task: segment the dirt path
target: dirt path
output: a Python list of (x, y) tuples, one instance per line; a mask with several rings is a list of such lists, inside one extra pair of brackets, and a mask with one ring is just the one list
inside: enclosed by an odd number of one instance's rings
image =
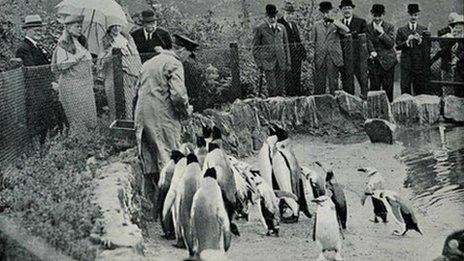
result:
[[(319, 138), (312, 138), (304, 136), (296, 136), (294, 144), (295, 153), (301, 165), (310, 166), (311, 162), (318, 160), (327, 165), (332, 165), (336, 177), (340, 183), (344, 185), (348, 204), (348, 226), (343, 243), (343, 249), (342, 256), (347, 260), (431, 260), (440, 254), (445, 237), (454, 230), (460, 228), (464, 217), (464, 206), (445, 207), (425, 210), (417, 209), (412, 201), (420, 227), (424, 233), (424, 237), (410, 230), (406, 236), (401, 238), (391, 235), (392, 231), (396, 228), (394, 222), (386, 224), (375, 224), (367, 220), (372, 217), (372, 207), (369, 199), (365, 207), (361, 206), (360, 198), (365, 178), (365, 174), (355, 171), (359, 167), (368, 165), (374, 166), (383, 174), (386, 180), (386, 187), (397, 191), (405, 198), (412, 198), (409, 190), (402, 187), (406, 172), (405, 166), (396, 157), (402, 150), (401, 145), (372, 144), (368, 142), (353, 144), (331, 144)], [(320, 252), (317, 244), (311, 240), (311, 233), (314, 221), (302, 215), (298, 224), (281, 224), (281, 238), (271, 238), (263, 236), (265, 230), (258, 218), (256, 208), (252, 207), (250, 222), (239, 221), (238, 225), (242, 236), (233, 238), (231, 247), (227, 256), (232, 260), (315, 260)], [(151, 260), (181, 260), (187, 256), (187, 252), (170, 246), (175, 241), (167, 241), (160, 238), (161, 231), (159, 226), (156, 222), (148, 232), (146, 244), (146, 256)], [(244, 160), (253, 164), (257, 161), (257, 157), (251, 157)]]

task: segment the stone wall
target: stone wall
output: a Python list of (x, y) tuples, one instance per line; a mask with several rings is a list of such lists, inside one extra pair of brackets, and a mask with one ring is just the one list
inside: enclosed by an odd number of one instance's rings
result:
[(331, 95), (322, 95), (298, 97), (277, 97), (265, 99), (253, 98), (255, 99), (237, 100), (222, 111), (209, 109), (200, 114), (194, 114), (192, 118), (187, 121), (183, 122), (184, 134), (183, 141), (195, 142), (195, 135), (201, 135), (202, 125), (216, 125), (223, 131), (224, 147), (229, 153), (240, 157), (250, 155), (253, 151), (258, 150), (267, 134), (267, 126), (271, 122), (280, 124), (288, 130), (318, 135), (338, 133), (353, 133), (361, 131), (364, 118), (363, 103), (360, 99), (341, 91), (335, 97)]

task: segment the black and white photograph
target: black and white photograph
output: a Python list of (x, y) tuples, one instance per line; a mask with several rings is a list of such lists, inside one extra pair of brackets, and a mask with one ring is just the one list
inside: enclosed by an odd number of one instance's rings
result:
[(0, 0), (0, 261), (227, 261), (464, 261), (464, 0), (56, 0)]

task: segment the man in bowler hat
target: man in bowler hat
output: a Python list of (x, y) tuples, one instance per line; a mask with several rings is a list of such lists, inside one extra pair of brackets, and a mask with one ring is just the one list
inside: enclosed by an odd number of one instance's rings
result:
[(305, 48), (301, 42), (300, 33), (297, 25), (294, 20), (295, 6), (290, 2), (286, 2), (283, 8), (284, 12), (283, 16), (276, 21), (281, 24), (286, 28), (289, 46), (290, 55), (291, 63), (291, 68), (287, 71), (286, 76), (287, 87), (286, 91), (287, 95), (291, 96), (295, 96), (304, 95), (301, 85), (301, 67), (302, 61), (306, 59), (306, 52)]
[(146, 10), (141, 13), (141, 18), (142, 28), (137, 29), (131, 34), (134, 40), (143, 63), (155, 55), (155, 47), (159, 46), (164, 49), (172, 49), (172, 40), (169, 32), (162, 28), (157, 26), (157, 22), (155, 14), (152, 10)]
[(395, 30), (393, 24), (384, 21), (385, 8), (384, 5), (378, 4), (374, 4), (372, 7), (371, 12), (373, 19), (367, 26), (367, 36), (371, 44), (368, 44), (368, 50), (370, 54), (369, 59), (369, 73), (371, 86), (371, 90), (385, 90), (385, 91), (390, 102), (393, 101), (394, 78), (395, 66), (397, 63), (396, 53), (394, 49), (395, 41), (395, 36), (394, 34)]
[(314, 95), (323, 94), (326, 92), (327, 84), (329, 86), (330, 94), (334, 95), (336, 90), (338, 89), (338, 80), (340, 69), (343, 65), (343, 55), (340, 42), (340, 37), (349, 32), (349, 28), (336, 18), (333, 11), (333, 7), (331, 2), (324, 1), (319, 4), (319, 9), (323, 16), (323, 20), (317, 22), (313, 25), (310, 42), (309, 55), (310, 53), (309, 59), (314, 61), (314, 84), (315, 88)]
[(253, 55), (258, 68), (265, 73), (267, 84), (269, 90), (264, 89), (264, 95), (272, 97), (275, 96), (281, 96), (285, 94), (286, 85), (285, 74), (290, 68), (290, 62), (291, 64), (287, 33), (285, 27), (281, 24), (277, 23), (277, 18), (276, 16), (278, 12), (276, 6), (269, 3), (266, 7), (266, 20), (260, 24), (254, 29), (253, 50)]
[(423, 41), (424, 34), (428, 34), (428, 28), (418, 23), (420, 15), (419, 4), (408, 4), (409, 21), (408, 24), (399, 28), (396, 37), (396, 49), (401, 51), (401, 94), (405, 93), (412, 94), (412, 90), (415, 95), (424, 94), (426, 91), (426, 69), (428, 65), (426, 64), (425, 55), (429, 55), (425, 51)]
[[(353, 69), (354, 75), (358, 82), (360, 86), (361, 90), (361, 95), (365, 98), (367, 97), (368, 85), (368, 81), (367, 77), (362, 76), (360, 63), (361, 59), (367, 59), (367, 57), (361, 57), (361, 46), (359, 43), (359, 34), (367, 34), (367, 24), (366, 20), (356, 16), (353, 13), (355, 6), (351, 0), (342, 0), (339, 7), (343, 15), (341, 22), (348, 27), (353, 38)], [(354, 85), (348, 85), (347, 78), (346, 70), (343, 68), (341, 71), (343, 86), (343, 88), (347, 93), (354, 94)], [(345, 50), (344, 45), (344, 36), (342, 36), (342, 50)], [(352, 66), (350, 65), (344, 65), (347, 66)]]

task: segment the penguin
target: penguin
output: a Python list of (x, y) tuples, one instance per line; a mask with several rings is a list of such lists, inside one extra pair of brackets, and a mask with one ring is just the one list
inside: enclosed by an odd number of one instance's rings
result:
[(335, 206), (331, 199), (331, 191), (327, 191), (327, 193), (311, 201), (315, 202), (317, 204), (317, 208), (314, 220), (313, 240), (318, 242), (321, 247), (321, 252), (317, 260), (319, 261), (326, 260), (324, 253), (327, 251), (336, 251), (335, 260), (343, 260), (341, 255), (342, 237), (337, 217)]
[(400, 227), (400, 229), (405, 231), (400, 232), (400, 230), (394, 230), (393, 235), (402, 236), (406, 235), (408, 230), (414, 230), (422, 235), (422, 231), (419, 229), (416, 217), (410, 205), (395, 192), (390, 190), (375, 190), (371, 193), (368, 193), (368, 195), (374, 197), (383, 201), (385, 205), (389, 208), (396, 222)]
[(159, 191), (155, 212), (160, 219), (163, 232), (166, 239), (174, 239), (175, 237), (174, 230), (174, 226), (172, 217), (172, 213), (168, 214), (164, 220), (162, 214), (165, 199), (171, 184), (172, 179), (173, 177), (176, 164), (183, 158), (186, 157), (181, 152), (177, 150), (173, 150), (171, 153), (170, 160), (162, 169), (160, 175), (160, 179), (158, 183)]
[(237, 189), (236, 199), (237, 203), (237, 218), (244, 218), (247, 222), (249, 219), (249, 205), (253, 204), (256, 191), (256, 186), (252, 180), (251, 167), (248, 163), (242, 162), (238, 160), (232, 156), (228, 156), (231, 168), (234, 175), (235, 180)]
[(275, 145), (277, 141), (277, 138), (274, 126), (272, 124), (269, 128), (269, 135), (265, 141), (264, 141), (262, 146), (259, 152), (259, 169), (262, 177), (268, 184), (272, 186), (272, 161), (273, 153), (275, 150)]
[(441, 256), (437, 257), (434, 261), (457, 261), (464, 260), (464, 230), (458, 230), (449, 235), (445, 240)]
[(201, 166), (203, 166), (204, 160), (208, 152), (207, 145), (205, 138), (202, 136), (197, 136), (196, 140), (196, 144), (197, 146), (194, 151), (200, 165)]
[(221, 189), (217, 181), (217, 174), (215, 168), (208, 168), (205, 172), (204, 177), (199, 188), (193, 198), (191, 213), (191, 232), (193, 244), (193, 249), (196, 256), (202, 254), (210, 250), (224, 252), (228, 251), (231, 243), (231, 235), (229, 219), (224, 204)]
[(178, 207), (179, 208), (177, 212), (179, 216), (178, 220), (179, 224), (180, 231), (186, 247), (189, 252), (189, 256), (192, 257), (194, 256), (193, 247), (193, 243), (191, 235), (191, 225), (190, 221), (192, 204), (193, 198), (200, 185), (202, 177), (202, 171), (197, 158), (192, 152), (191, 154), (187, 155), (187, 166), (185, 167), (184, 174), (181, 179), (178, 188), (178, 195), (175, 197), (179, 200)]
[(202, 125), (202, 135), (206, 142), (206, 146), (208, 146), (209, 142), (213, 141), (212, 140), (212, 128), (208, 126), (204, 125)]
[(346, 198), (342, 187), (336, 180), (334, 176), (334, 174), (332, 170), (328, 170), (326, 174), (326, 189), (331, 191), (332, 196), (331, 197), (332, 200), (335, 206), (338, 220), (342, 229), (346, 230), (347, 214), (347, 207)]
[[(361, 199), (361, 204), (364, 205), (365, 201), (370, 193), (375, 190), (384, 190), (384, 179), (382, 175), (375, 168), (371, 167), (365, 167), (357, 170), (367, 174), (367, 181), (366, 181), (363, 195)], [(388, 223), (387, 216), (387, 209), (383, 201), (378, 199), (374, 197), (371, 197), (373, 206), (374, 217), (371, 221), (375, 223), (379, 223), (379, 217), (383, 223)]]
[(310, 194), (313, 198), (314, 199), (325, 194), (325, 188), (326, 186), (325, 181), (325, 177), (321, 174), (320, 173), (305, 166), (302, 166), (301, 169), (302, 175), (309, 183), (310, 184), (308, 190), (310, 190)]
[[(304, 184), (302, 179), (301, 168), (295, 156), (288, 137), (288, 133), (281, 128), (275, 127), (277, 139), (274, 154), (272, 158), (272, 169), (273, 177), (276, 181), (272, 183), (273, 189), (285, 191), (292, 193), (297, 196), (298, 200), (293, 200), (289, 198), (285, 198), (281, 205), (280, 209), (282, 217), (282, 222), (289, 223), (293, 223), (298, 221), (299, 213), (301, 211), (309, 218), (311, 218), (304, 192)], [(287, 218), (284, 213), (283, 213), (288, 206), (292, 213)]]
[(169, 188), (165, 198), (162, 210), (162, 219), (163, 221), (167, 220), (170, 211), (173, 220), (176, 240), (178, 240), (174, 246), (180, 248), (185, 248), (184, 241), (183, 241), (179, 225), (178, 216), (178, 212), (179, 206), (178, 208), (179, 199), (177, 198), (178, 194), (178, 188), (187, 165), (187, 159), (184, 157), (178, 161), (178, 162), (175, 166), (174, 171)]
[(208, 153), (205, 159), (203, 170), (211, 168), (215, 168), (217, 175), (217, 181), (221, 189), (223, 196), (225, 207), (227, 211), (230, 222), (231, 228), (231, 232), (235, 235), (239, 236), (240, 234), (236, 225), (233, 221), (235, 217), (237, 204), (236, 199), (237, 189), (234, 175), (230, 167), (230, 164), (226, 155), (217, 142), (217, 140), (214, 140), (209, 143)]

